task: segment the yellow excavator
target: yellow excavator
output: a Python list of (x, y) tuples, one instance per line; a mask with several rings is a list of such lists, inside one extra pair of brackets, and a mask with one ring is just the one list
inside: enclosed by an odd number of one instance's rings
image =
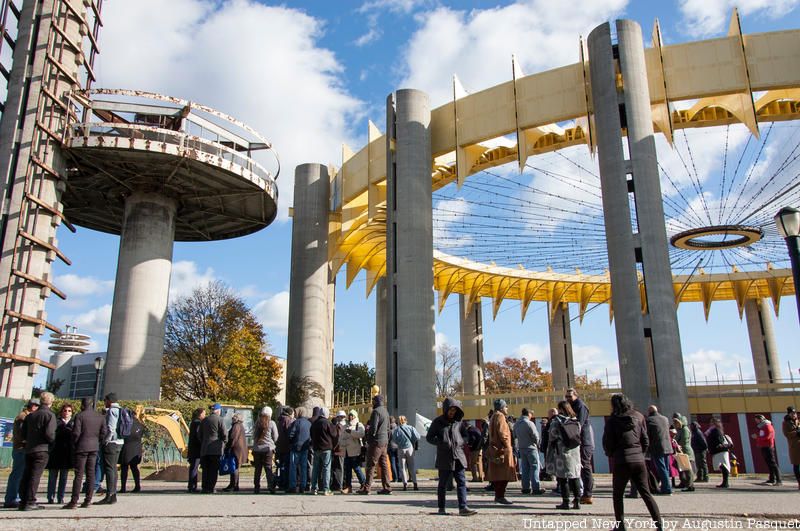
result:
[(187, 444), (189, 433), (189, 429), (183, 418), (182, 414), (179, 411), (140, 405), (136, 405), (135, 416), (141, 423), (150, 422), (157, 424), (165, 428), (182, 457), (186, 458), (188, 449)]

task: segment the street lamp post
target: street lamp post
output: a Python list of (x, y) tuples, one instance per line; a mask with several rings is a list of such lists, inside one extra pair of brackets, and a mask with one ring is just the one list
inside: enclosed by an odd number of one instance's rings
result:
[(789, 207), (784, 207), (776, 214), (774, 218), (779, 232), (786, 242), (790, 258), (793, 277), (794, 287), (798, 311), (798, 316), (800, 319), (800, 209)]
[(100, 375), (104, 365), (105, 361), (103, 357), (97, 356), (94, 361), (94, 366), (96, 371), (94, 387), (94, 391), (93, 408), (97, 409), (96, 406), (98, 399), (99, 387)]

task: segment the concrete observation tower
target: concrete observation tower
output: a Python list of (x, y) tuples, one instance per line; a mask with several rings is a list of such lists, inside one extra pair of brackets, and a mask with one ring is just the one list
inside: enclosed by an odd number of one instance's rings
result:
[(278, 192), (275, 180), (280, 168), (275, 155), (275, 175), (254, 159), (254, 152), (271, 149), (271, 143), (248, 126), (218, 111), (190, 102), (153, 93), (102, 89), (72, 94), (73, 103), (83, 108), (83, 119), (67, 129), (63, 147), (68, 160), (68, 177), (62, 199), (65, 215), (73, 224), (121, 236), (107, 357), (105, 391), (113, 391), (123, 399), (158, 399), (160, 392), (160, 379), (173, 245), (173, 241), (213, 241), (251, 234), (269, 225), (276, 217)]

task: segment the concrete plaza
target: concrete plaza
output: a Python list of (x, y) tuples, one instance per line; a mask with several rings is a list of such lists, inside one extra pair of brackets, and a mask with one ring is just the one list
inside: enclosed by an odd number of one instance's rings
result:
[[(522, 496), (518, 482), (509, 486), (509, 498), (516, 503), (509, 507), (494, 505), (492, 494), (483, 490), (483, 484), (470, 483), (469, 505), (480, 513), (470, 518), (458, 518), (454, 491), (448, 494), (448, 510), (452, 516), (436, 516), (436, 483), (432, 480), (421, 480), (419, 492), (397, 490), (390, 496), (371, 495), (366, 496), (253, 495), (251, 478), (241, 478), (242, 492), (207, 495), (184, 493), (184, 483), (157, 481), (143, 481), (143, 492), (136, 494), (120, 494), (118, 503), (112, 506), (94, 506), (88, 509), (63, 510), (57, 505), (48, 505), (45, 510), (30, 512), (0, 510), (0, 529), (41, 530), (79, 529), (84, 530), (130, 529), (137, 530), (177, 529), (448, 529), (608, 529), (612, 525), (613, 515), (609, 475), (600, 475), (597, 479), (594, 504), (582, 507), (580, 511), (558, 511), (554, 508), (560, 499), (554, 495)], [(794, 529), (800, 527), (800, 496), (793, 478), (788, 478), (785, 487), (768, 487), (757, 485), (764, 477), (734, 478), (731, 490), (722, 491), (714, 487), (715, 483), (699, 484), (695, 493), (678, 492), (669, 497), (660, 496), (656, 499), (671, 529)], [(650, 525), (643, 502), (639, 499), (626, 499), (626, 517), (633, 518), (627, 529), (648, 529)]]

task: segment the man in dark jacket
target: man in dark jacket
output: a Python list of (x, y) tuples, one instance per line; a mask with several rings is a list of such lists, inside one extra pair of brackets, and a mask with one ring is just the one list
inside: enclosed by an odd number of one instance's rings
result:
[(454, 477), (457, 487), (457, 494), (460, 516), (470, 516), (477, 513), (467, 506), (467, 493), (465, 473), (468, 463), (463, 447), (464, 443), (460, 428), (462, 419), (464, 415), (460, 402), (452, 397), (448, 397), (443, 401), (442, 408), (443, 413), (432, 421), (426, 436), (427, 442), (436, 446), (436, 465), (439, 475), (438, 489), (437, 490), (439, 514), (447, 514), (445, 508), (447, 484)]
[(648, 476), (645, 464), (645, 456), (650, 442), (648, 436), (646, 422), (642, 414), (634, 410), (631, 401), (622, 394), (613, 394), (611, 400), (612, 414), (606, 421), (602, 442), (605, 453), (613, 462), (612, 479), (613, 505), (616, 522), (620, 523), (624, 521), (623, 493), (629, 480), (641, 495), (655, 524), (655, 529), (662, 529), (663, 524), (658, 507), (649, 489)]
[[(81, 412), (75, 416), (72, 433), (72, 443), (74, 451), (75, 467), (75, 476), (73, 482), (71, 500), (62, 508), (67, 509), (73, 509), (77, 508), (85, 473), (88, 486), (93, 486), (95, 482), (95, 470), (98, 451), (101, 443), (106, 440), (107, 429), (104, 417), (94, 409), (91, 398), (85, 397), (81, 399)], [(94, 488), (88, 487), (86, 493), (86, 497), (81, 507), (86, 508), (90, 506), (94, 492)]]
[(382, 395), (375, 395), (372, 400), (373, 410), (365, 430), (365, 437), (367, 444), (366, 469), (366, 483), (357, 493), (366, 495), (370, 494), (370, 489), (376, 465), (380, 467), (382, 488), (377, 494), (391, 494), (389, 479), (390, 475), (388, 457), (389, 429), (389, 417)]
[(290, 427), (294, 421), (294, 411), (290, 406), (286, 406), (280, 409), (280, 414), (277, 422), (278, 436), (275, 452), (277, 456), (279, 471), (279, 480), (278, 487), (285, 490), (289, 488), (290, 441), (288, 435)]
[(705, 436), (700, 428), (700, 424), (696, 421), (691, 423), (691, 445), (695, 455), (697, 470), (696, 482), (708, 482), (708, 464), (707, 460), (708, 452), (708, 445)]
[(334, 494), (330, 489), (331, 466), (332, 458), (332, 452), (338, 443), (338, 428), (329, 420), (327, 408), (321, 407), (318, 417), (312, 424), (310, 431), (311, 438), (314, 451), (314, 459), (311, 483), (312, 488), (311, 493), (318, 494), (317, 486), (321, 483), (323, 494), (327, 496)]
[(581, 442), (580, 446), (581, 466), (581, 480), (583, 487), (583, 492), (580, 501), (581, 504), (592, 504), (593, 485), (592, 464), (592, 460), (594, 449), (594, 440), (593, 429), (590, 420), (590, 412), (588, 407), (578, 396), (577, 391), (573, 388), (569, 388), (565, 394), (565, 398), (570, 404), (581, 427)]
[(288, 433), (288, 438), (290, 445), (289, 486), (289, 492), (304, 492), (308, 487), (308, 454), (311, 444), (310, 431), (311, 425), (304, 407), (298, 407), (296, 410), (296, 420), (292, 423)]
[(211, 414), (206, 417), (201, 423), (200, 431), (201, 435), (201, 443), (202, 493), (214, 494), (217, 482), (219, 469), (219, 460), (223, 453), (223, 449), (226, 441), (226, 433), (224, 423), (220, 415), (221, 409), (221, 405), (216, 403), (211, 406)]
[(651, 405), (648, 409), (648, 416), (646, 420), (649, 441), (650, 443), (649, 452), (656, 469), (658, 478), (661, 483), (659, 494), (666, 495), (671, 495), (672, 491), (670, 476), (669, 456), (673, 453), (670, 432), (670, 422), (666, 417), (658, 413), (658, 409), (655, 405)]
[(36, 495), (41, 477), (48, 460), (50, 445), (54, 442), (57, 422), (54, 414), (50, 409), (55, 396), (49, 392), (43, 392), (40, 398), (42, 407), (25, 417), (22, 430), (25, 435), (25, 466), (20, 489), (21, 501), (18, 509), (25, 511), (35, 510), (45, 508), (36, 503)]
[(202, 439), (201, 432), (201, 425), (206, 416), (206, 412), (204, 408), (199, 408), (194, 411), (192, 420), (189, 426), (189, 433), (187, 451), (187, 459), (189, 463), (189, 475), (187, 489), (190, 493), (197, 492), (197, 479), (201, 458)]

